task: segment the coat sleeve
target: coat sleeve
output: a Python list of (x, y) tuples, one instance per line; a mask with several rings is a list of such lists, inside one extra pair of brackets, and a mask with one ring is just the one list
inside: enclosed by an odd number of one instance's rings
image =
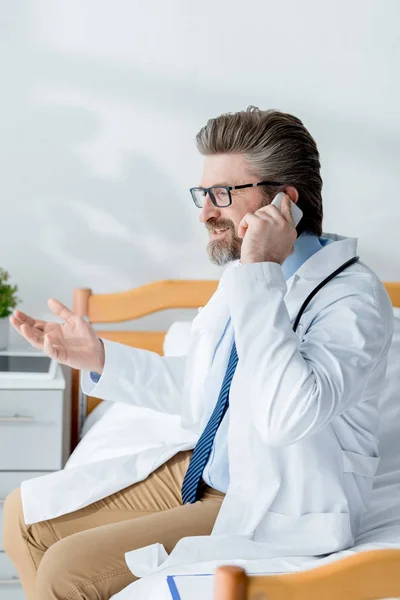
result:
[(118, 401), (172, 414), (181, 414), (181, 400), (184, 377), (186, 356), (172, 357), (161, 356), (156, 353), (147, 350), (134, 348), (112, 341), (102, 339), (105, 350), (105, 364), (103, 372), (97, 383), (93, 381), (88, 371), (82, 371), (81, 385), (83, 393), (103, 400)]
[(336, 294), (332, 303), (325, 303), (300, 340), (298, 335), (294, 332), (284, 300), (286, 284), (280, 265), (266, 262), (244, 265), (239, 269), (232, 269), (225, 278), (241, 371), (251, 391), (245, 398), (252, 404), (252, 413), (256, 416), (255, 425), (267, 445), (275, 446), (288, 445), (318, 432), (349, 407), (357, 403), (362, 396), (370, 374), (381, 360), (385, 361), (392, 334), (393, 312), (382, 285), (380, 294), (369, 285), (371, 293), (366, 295), (354, 286), (350, 287), (341, 282), (342, 294)]

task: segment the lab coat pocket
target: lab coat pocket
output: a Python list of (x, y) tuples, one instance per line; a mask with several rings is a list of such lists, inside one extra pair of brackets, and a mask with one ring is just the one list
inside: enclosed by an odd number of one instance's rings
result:
[(283, 541), (285, 541), (285, 553), (292, 556), (296, 555), (296, 551), (301, 548), (302, 553), (312, 555), (318, 555), (331, 553), (352, 545), (353, 541), (349, 514), (345, 512), (337, 513), (309, 513), (297, 516), (278, 513), (269, 511), (256, 531), (254, 541), (262, 541), (267, 540), (273, 544), (275, 539), (281, 550)]
[(379, 464), (380, 458), (367, 456), (355, 452), (347, 451), (343, 451), (343, 457), (344, 473), (352, 473), (366, 477), (374, 477)]

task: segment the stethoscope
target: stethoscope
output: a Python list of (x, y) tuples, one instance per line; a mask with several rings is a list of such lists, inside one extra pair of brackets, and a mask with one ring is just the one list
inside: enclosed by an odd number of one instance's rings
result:
[(295, 332), (298, 326), (300, 319), (306, 308), (312, 299), (320, 290), (323, 287), (335, 277), (340, 273), (353, 264), (359, 261), (359, 257), (355, 256), (343, 264), (326, 278), (321, 282), (318, 285), (315, 289), (311, 292), (303, 303), (293, 325), (293, 331)]

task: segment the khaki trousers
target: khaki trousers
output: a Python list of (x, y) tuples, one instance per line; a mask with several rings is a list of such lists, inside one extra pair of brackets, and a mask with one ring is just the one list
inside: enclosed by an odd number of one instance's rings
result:
[(181, 505), (181, 486), (192, 452), (180, 453), (150, 475), (147, 479), (73, 513), (28, 526), (24, 524), (20, 490), (16, 490), (6, 499), (4, 521), (4, 548), (19, 573), (27, 600), (107, 600), (136, 579), (126, 565), (124, 554), (129, 551), (159, 542), (170, 552), (181, 538), (188, 536), (210, 535), (224, 496), (225, 495), (205, 485), (200, 500), (193, 504)]

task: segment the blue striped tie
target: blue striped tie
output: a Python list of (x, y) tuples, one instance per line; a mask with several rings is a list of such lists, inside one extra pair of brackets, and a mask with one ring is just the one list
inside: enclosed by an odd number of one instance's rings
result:
[(228, 408), (229, 402), (229, 393), (232, 380), (238, 361), (238, 357), (235, 343), (234, 341), (226, 372), (215, 408), (208, 422), (195, 447), (182, 486), (182, 498), (183, 504), (196, 502), (198, 495), (203, 472), (208, 460), (218, 428)]

